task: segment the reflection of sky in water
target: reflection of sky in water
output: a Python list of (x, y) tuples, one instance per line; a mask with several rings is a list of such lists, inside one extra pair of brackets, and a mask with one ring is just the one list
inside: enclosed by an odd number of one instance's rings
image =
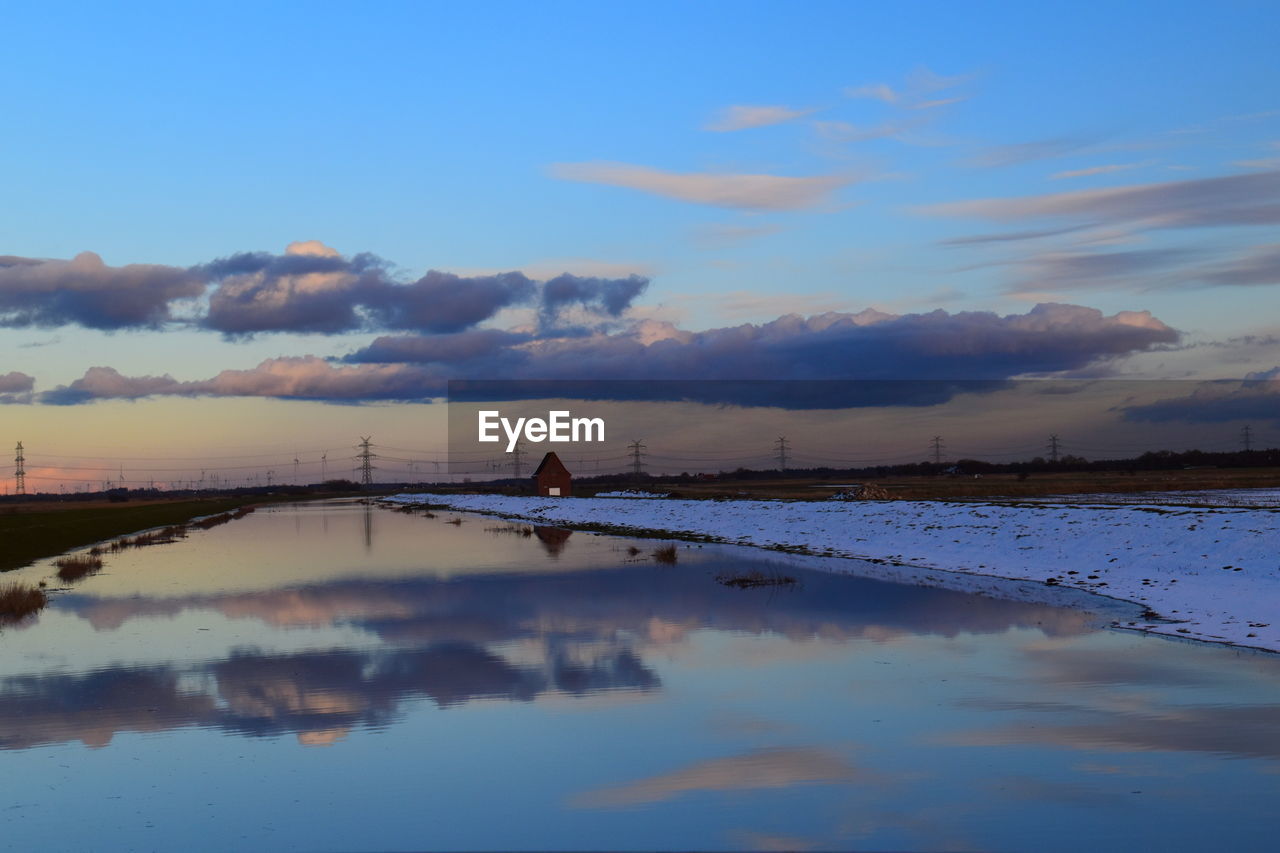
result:
[(5, 842), (21, 847), (300, 848), (630, 848), (1116, 849), (1132, 847), (1270, 849), (1273, 798), (1280, 792), (1280, 658), (1102, 631), (1081, 611), (790, 569), (803, 580), (800, 590), (732, 590), (713, 581), (719, 571), (755, 567), (753, 551), (683, 548), (678, 566), (659, 566), (646, 556), (655, 544), (576, 534), (526, 535), (519, 525), (443, 513), (433, 519), (379, 509), (311, 506), (264, 511), (177, 544), (127, 552), (62, 596), (38, 621), (0, 636), (0, 777), (12, 781)]

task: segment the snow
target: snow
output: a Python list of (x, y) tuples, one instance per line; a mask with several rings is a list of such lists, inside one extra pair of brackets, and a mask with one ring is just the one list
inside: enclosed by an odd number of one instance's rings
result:
[(1013, 499), (1030, 502), (1067, 503), (1133, 504), (1158, 505), (1262, 507), (1280, 507), (1280, 488), (1250, 489), (1116, 493), (1070, 494)]
[(646, 492), (634, 490), (622, 490), (616, 491), (596, 493), (595, 497), (602, 498), (617, 498), (644, 499), (665, 498), (669, 497), (669, 493), (660, 493)]
[(1280, 509), (990, 502), (882, 501), (844, 502), (813, 501), (689, 500), (638, 501), (624, 498), (541, 498), (454, 494), (403, 494), (386, 499), (394, 503), (433, 503), (457, 509), (564, 526), (595, 525), (647, 531), (826, 556), (880, 561), (880, 576), (927, 584), (932, 571), (1031, 581), (1084, 590), (1145, 605), (1150, 613), (1117, 622), (1117, 627), (1280, 652)]

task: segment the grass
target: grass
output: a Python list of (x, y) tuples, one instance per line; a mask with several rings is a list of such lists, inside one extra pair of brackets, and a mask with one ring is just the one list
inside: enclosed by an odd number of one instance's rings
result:
[(534, 532), (533, 527), (524, 524), (511, 523), (497, 526), (486, 526), (484, 531), (495, 534), (506, 534), (515, 535), (527, 538), (533, 536)]
[(789, 575), (775, 574), (765, 574), (757, 570), (749, 572), (728, 573), (717, 575), (715, 580), (722, 585), (739, 589), (745, 589), (762, 587), (791, 586), (798, 583), (797, 579)]
[(658, 563), (672, 565), (677, 563), (678, 559), (678, 553), (676, 544), (670, 544), (656, 549), (652, 552), (653, 559)]
[[(16, 569), (42, 558), (50, 557), (120, 536), (131, 531), (180, 526), (195, 517), (235, 513), (250, 510), (245, 504), (265, 502), (262, 496), (240, 498), (217, 498), (147, 503), (101, 504), (95, 506), (55, 507), (39, 504), (6, 507), (0, 516), (0, 571)], [(159, 538), (138, 542), (138, 537), (129, 537), (116, 549), (159, 543)], [(114, 542), (92, 555), (96, 556), (112, 549)], [(209, 518), (190, 526), (204, 527)], [(161, 536), (163, 531), (143, 536)]]
[(45, 607), (48, 599), (44, 591), (38, 588), (23, 584), (11, 583), (0, 586), (0, 625), (17, 623), (35, 614)]
[(55, 561), (54, 565), (58, 570), (57, 574), (60, 580), (67, 582), (72, 582), (103, 569), (103, 560), (99, 555), (85, 554), (64, 557)]

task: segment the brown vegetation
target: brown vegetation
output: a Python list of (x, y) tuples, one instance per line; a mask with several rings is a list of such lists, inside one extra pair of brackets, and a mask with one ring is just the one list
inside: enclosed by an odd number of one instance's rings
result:
[(798, 583), (797, 579), (789, 575), (775, 574), (765, 574), (757, 570), (749, 572), (729, 573), (717, 575), (715, 580), (722, 585), (739, 589), (776, 586), (790, 586)]
[(652, 553), (654, 560), (662, 564), (676, 564), (678, 559), (678, 553), (676, 544), (668, 544), (668, 545), (655, 549)]
[(11, 583), (0, 586), (0, 625), (17, 623), (35, 614), (47, 605), (47, 597), (43, 590), (23, 584)]
[(103, 560), (99, 555), (89, 553), (79, 555), (67, 556), (54, 561), (54, 565), (58, 570), (57, 574), (60, 580), (67, 582), (72, 582), (103, 569)]

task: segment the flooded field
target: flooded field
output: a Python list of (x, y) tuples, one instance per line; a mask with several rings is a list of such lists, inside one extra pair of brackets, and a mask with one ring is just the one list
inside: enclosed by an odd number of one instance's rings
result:
[[(450, 512), (400, 512), (351, 501), (271, 507), (180, 541), (108, 555), (103, 570), (69, 584), (36, 619), (0, 631), (0, 779), (4, 787), (2, 848), (18, 850), (802, 849), (985, 850), (1273, 849), (1280, 782), (1280, 657), (1111, 631), (1089, 610), (890, 583), (773, 561), (765, 551), (680, 544), (672, 558), (655, 552), (668, 543), (532, 527)], [(4, 577), (60, 585), (46, 562)]]

